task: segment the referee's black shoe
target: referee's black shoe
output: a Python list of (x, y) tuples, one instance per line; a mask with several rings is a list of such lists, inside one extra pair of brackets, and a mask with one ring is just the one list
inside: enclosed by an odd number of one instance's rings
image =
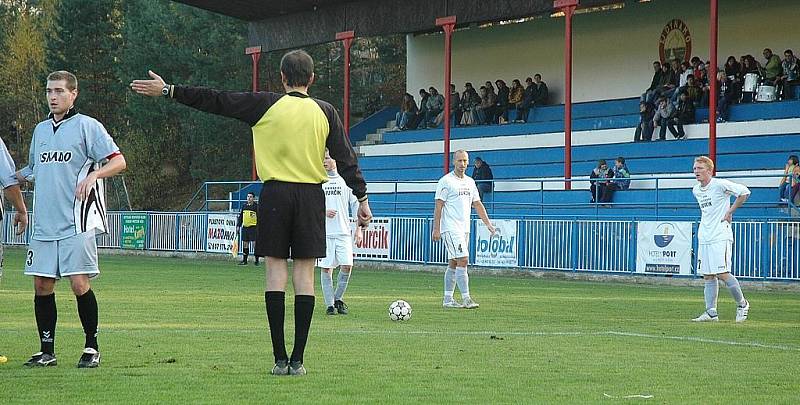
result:
[(240, 262), (239, 261), (238, 265), (247, 265), (247, 261), (244, 261), (244, 260)]
[(348, 313), (348, 306), (341, 300), (336, 300), (334, 303), (334, 306), (340, 315), (347, 315)]

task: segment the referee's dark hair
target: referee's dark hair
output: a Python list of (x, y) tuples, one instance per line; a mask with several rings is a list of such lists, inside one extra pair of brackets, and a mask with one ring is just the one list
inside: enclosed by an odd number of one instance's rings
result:
[(280, 65), (280, 70), (283, 74), (288, 85), (292, 87), (304, 87), (309, 85), (313, 76), (314, 64), (312, 57), (305, 50), (295, 50), (287, 53), (282, 57)]

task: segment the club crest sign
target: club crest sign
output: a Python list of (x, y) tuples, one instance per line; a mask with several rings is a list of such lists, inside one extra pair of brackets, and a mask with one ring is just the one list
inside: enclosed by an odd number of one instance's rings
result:
[(688, 27), (681, 19), (673, 19), (666, 24), (661, 33), (659, 40), (659, 55), (662, 64), (674, 59), (682, 61), (689, 61), (691, 57), (691, 52), (692, 38)]

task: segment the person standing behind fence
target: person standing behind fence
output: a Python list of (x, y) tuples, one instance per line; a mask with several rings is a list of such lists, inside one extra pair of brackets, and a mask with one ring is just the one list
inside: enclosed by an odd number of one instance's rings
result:
[[(692, 191), (701, 209), (701, 219), (698, 229), (698, 244), (697, 267), (698, 274), (702, 274), (705, 281), (704, 293), (706, 309), (701, 315), (692, 320), (696, 322), (718, 321), (717, 303), (718, 287), (718, 279), (724, 281), (737, 305), (735, 322), (742, 322), (747, 319), (750, 304), (743, 295), (739, 282), (731, 272), (731, 263), (733, 240), (733, 234), (731, 225), (733, 213), (749, 198), (750, 190), (743, 185), (726, 180), (713, 178), (714, 162), (704, 155), (695, 159), (693, 169), (696, 178), (699, 183), (694, 186)], [(732, 206), (729, 199), (732, 195), (736, 198)]]
[[(336, 170), (336, 164), (327, 151), (323, 163), (330, 180), (322, 186), (325, 193), (326, 219), (325, 227), (326, 231), (326, 257), (317, 261), (317, 265), (321, 268), (321, 284), (327, 315), (335, 315), (337, 312), (342, 315), (348, 314), (348, 306), (344, 303), (343, 298), (349, 283), (353, 262), (353, 247), (354, 239), (351, 232), (350, 223), (351, 214), (355, 217), (358, 207), (358, 203), (351, 190)], [(360, 244), (363, 237), (363, 230), (362, 226), (356, 226), (355, 243)], [(332, 271), (338, 266), (339, 268), (335, 292), (333, 286)]]
[[(314, 309), (314, 266), (317, 258), (325, 257), (325, 199), (321, 184), (329, 180), (322, 164), (326, 147), (338, 165), (338, 171), (359, 201), (358, 220), (362, 226), (368, 225), (372, 215), (367, 196), (367, 189), (355, 152), (346, 136), (336, 109), (327, 102), (309, 97), (308, 90), (314, 80), (314, 62), (310, 55), (301, 49), (285, 53), (280, 62), (280, 75), (285, 94), (266, 92), (233, 92), (167, 84), (160, 76), (150, 70), (151, 80), (135, 80), (130, 84), (133, 90), (145, 96), (174, 98), (178, 102), (203, 111), (238, 119), (249, 124), (252, 128), (255, 159), (258, 176), (264, 182), (261, 193), (258, 223), (259, 239), (256, 243), (256, 254), (267, 257), (265, 303), (275, 362), (271, 374), (276, 375), (305, 375), (304, 354)], [(292, 277), (295, 296), (295, 340), (291, 358), (287, 355), (284, 341), (285, 291), (288, 279), (288, 260), (293, 259)]]
[(94, 368), (100, 366), (100, 356), (97, 339), (98, 325), (98, 304), (89, 280), (99, 275), (96, 239), (96, 235), (107, 232), (106, 209), (100, 180), (116, 175), (126, 168), (126, 162), (117, 145), (100, 122), (77, 112), (74, 103), (78, 95), (78, 84), (76, 76), (66, 71), (57, 71), (48, 75), (46, 85), (46, 98), (50, 111), (48, 118), (35, 127), (31, 141), (28, 165), (16, 173), (19, 182), (33, 182), (35, 194), (41, 196), (34, 201), (35, 222), (25, 261), (25, 274), (34, 277), (34, 312), (40, 339), (40, 351), (34, 354), (24, 365), (30, 367), (56, 366), (57, 362), (54, 350), (57, 310), (54, 290), (56, 281), (63, 277), (68, 277), (77, 302), (78, 312), (85, 336), (84, 350), (77, 364), (78, 368)]
[[(242, 207), (237, 220), (237, 226), (240, 230), (243, 244), (243, 258), (239, 265), (246, 265), (248, 261), (248, 257), (250, 252), (250, 245), (255, 243), (257, 239), (257, 220), (258, 204), (255, 200), (255, 196), (253, 192), (247, 192), (247, 202)], [(259, 256), (255, 255), (254, 265), (259, 265)]]
[(476, 157), (474, 163), (474, 167), (472, 175), (473, 180), (475, 180), (481, 201), (483, 201), (486, 194), (492, 192), (493, 186), (493, 174), (489, 164), (483, 161), (480, 157)]
[[(489, 219), (481, 200), (474, 180), (465, 174), (469, 163), (468, 153), (463, 150), (457, 150), (453, 155), (454, 170), (442, 177), (438, 182), (435, 197), (435, 206), (432, 237), (434, 241), (443, 240), (447, 249), (448, 266), (444, 278), (444, 294), (443, 307), (448, 308), (465, 308), (469, 309), (478, 308), (479, 304), (472, 299), (470, 295), (467, 267), (469, 252), (469, 239), (471, 211), (473, 206), (491, 234), (494, 235), (496, 231)], [(453, 296), (457, 285), (462, 297), (462, 303), (457, 302)]]

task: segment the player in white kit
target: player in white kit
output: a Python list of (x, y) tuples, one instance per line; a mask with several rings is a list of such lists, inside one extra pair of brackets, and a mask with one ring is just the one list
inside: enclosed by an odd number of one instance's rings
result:
[[(693, 169), (695, 176), (699, 183), (693, 187), (692, 191), (699, 204), (702, 214), (698, 232), (698, 246), (697, 267), (698, 273), (703, 275), (705, 282), (704, 292), (706, 308), (705, 312), (692, 320), (697, 322), (718, 321), (717, 305), (718, 279), (725, 283), (737, 304), (736, 323), (747, 320), (750, 304), (744, 297), (737, 279), (731, 272), (731, 263), (733, 236), (731, 224), (733, 213), (749, 198), (750, 190), (745, 186), (723, 179), (713, 178), (714, 162), (705, 155), (695, 158)], [(730, 201), (731, 195), (736, 198), (732, 206)]]
[[(463, 150), (457, 150), (453, 155), (454, 170), (441, 178), (438, 183), (435, 198), (435, 207), (432, 236), (434, 241), (443, 240), (447, 249), (448, 265), (444, 278), (444, 294), (443, 307), (448, 308), (466, 308), (471, 309), (480, 306), (470, 297), (467, 269), (469, 250), (470, 217), (473, 206), (492, 236), (496, 231), (489, 219), (484, 206), (480, 200), (479, 193), (474, 180), (465, 173), (469, 163), (469, 157), (467, 152)], [(462, 297), (462, 303), (457, 302), (453, 296), (457, 284)]]
[[(321, 269), (321, 284), (327, 315), (333, 315), (337, 313), (344, 315), (348, 314), (348, 308), (342, 299), (347, 288), (353, 264), (353, 237), (351, 233), (350, 222), (351, 216), (357, 215), (358, 201), (337, 171), (336, 161), (331, 158), (327, 149), (323, 163), (329, 177), (328, 181), (322, 185), (325, 194), (326, 216), (326, 257), (318, 260), (317, 264)], [(355, 233), (355, 243), (361, 243), (363, 235), (362, 227), (357, 225)], [(336, 290), (333, 289), (332, 271), (338, 266), (339, 268)]]

